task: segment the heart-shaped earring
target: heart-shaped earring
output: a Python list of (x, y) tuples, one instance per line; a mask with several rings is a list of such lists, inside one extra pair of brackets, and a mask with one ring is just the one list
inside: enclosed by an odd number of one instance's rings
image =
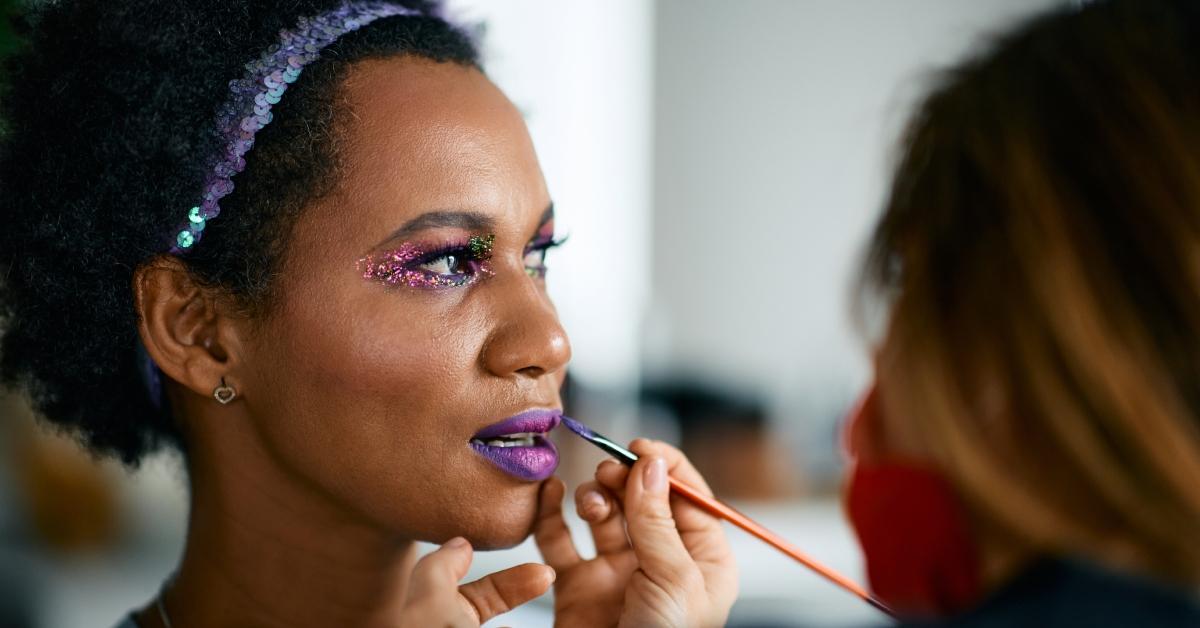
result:
[(237, 395), (237, 391), (232, 387), (226, 384), (224, 377), (222, 377), (220, 385), (214, 389), (213, 394), (214, 399), (223, 405), (230, 403)]

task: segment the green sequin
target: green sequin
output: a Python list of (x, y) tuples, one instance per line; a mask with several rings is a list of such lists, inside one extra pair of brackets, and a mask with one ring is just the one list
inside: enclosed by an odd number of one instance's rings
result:
[(194, 206), (196, 207), (191, 208), (188, 215), (189, 221), (197, 224), (205, 222), (205, 219), (201, 212), (201, 208), (198, 206)]
[(184, 230), (179, 233), (177, 237), (177, 243), (180, 248), (189, 248), (194, 244), (195, 240), (194, 235), (188, 230)]

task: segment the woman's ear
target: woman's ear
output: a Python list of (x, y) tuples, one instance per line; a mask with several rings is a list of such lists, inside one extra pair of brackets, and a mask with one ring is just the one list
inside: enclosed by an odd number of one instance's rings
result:
[(139, 334), (148, 354), (165, 375), (198, 395), (209, 397), (222, 381), (236, 388), (236, 368), (240, 361), (240, 326), (232, 315), (233, 309), (228, 302), (196, 283), (183, 263), (176, 257), (160, 256), (137, 268), (133, 278), (133, 289), (139, 321)]

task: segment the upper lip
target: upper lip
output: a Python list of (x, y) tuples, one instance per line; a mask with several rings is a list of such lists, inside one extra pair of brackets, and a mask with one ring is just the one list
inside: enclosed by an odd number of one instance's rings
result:
[(557, 409), (536, 409), (522, 412), (480, 429), (472, 438), (477, 439), (494, 438), (516, 434), (531, 433), (544, 433), (548, 432), (558, 425), (561, 419), (562, 411)]

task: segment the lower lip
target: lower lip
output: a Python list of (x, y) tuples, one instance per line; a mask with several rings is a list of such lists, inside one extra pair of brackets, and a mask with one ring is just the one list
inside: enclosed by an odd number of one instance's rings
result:
[(531, 482), (544, 480), (552, 475), (558, 466), (558, 455), (555, 446), (542, 435), (534, 436), (534, 445), (525, 447), (496, 447), (474, 442), (470, 444), (473, 449), (501, 470), (518, 479)]

